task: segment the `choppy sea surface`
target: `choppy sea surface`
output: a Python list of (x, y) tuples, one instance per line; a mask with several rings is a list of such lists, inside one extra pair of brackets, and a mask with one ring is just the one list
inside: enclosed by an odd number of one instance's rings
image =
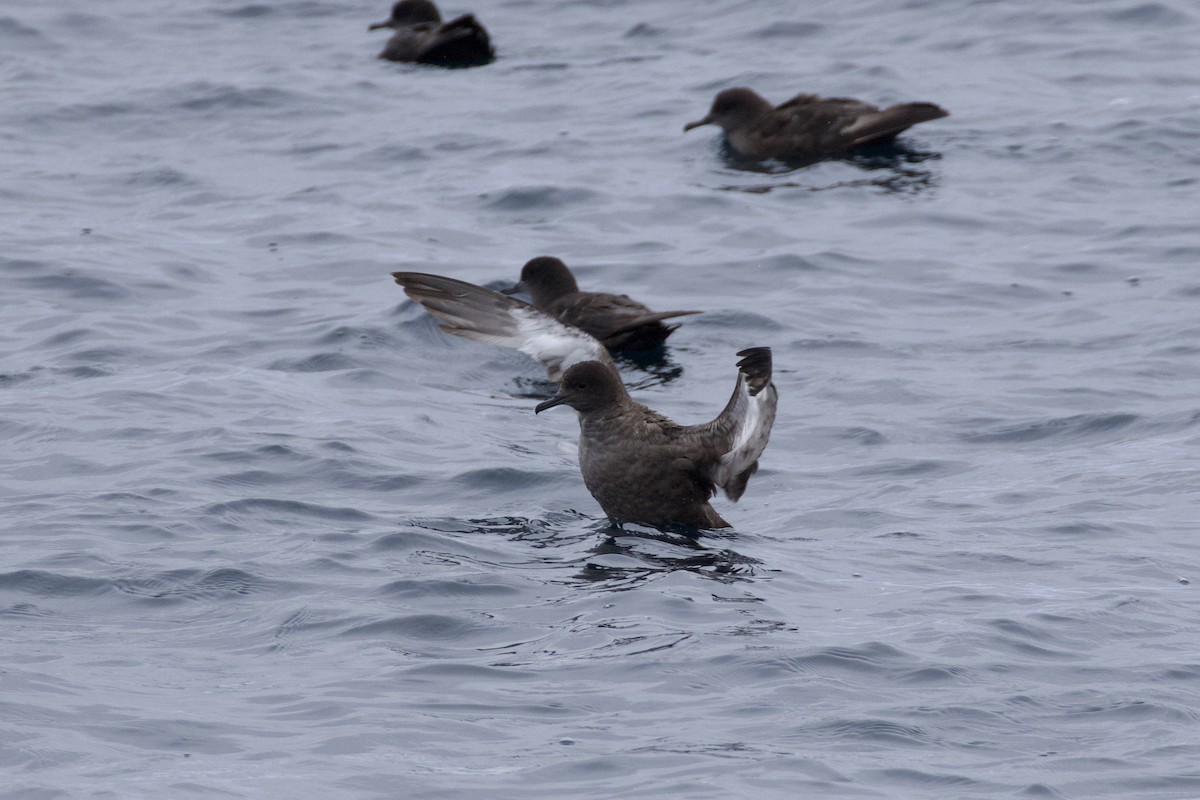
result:
[[(0, 798), (1196, 798), (1200, 782), (1200, 7), (1183, 0), (734, 2), (446, 2), (447, 15), (473, 10), (491, 31), (500, 57), (489, 67), (451, 71), (377, 61), (387, 1), (119, 0), (97, 3), (6, 0), (0, 14), (0, 750)], [(562, 256), (587, 288), (627, 292), (655, 308), (704, 309), (673, 334), (665, 364), (622, 368), (638, 399), (686, 423), (712, 418), (732, 389), (737, 349), (772, 346), (781, 403), (772, 441), (741, 503), (715, 502), (735, 528), (695, 539), (608, 527), (576, 469), (573, 413), (532, 414), (544, 377), (526, 356), (447, 336), (389, 280), (392, 269), (429, 271), (499, 287), (539, 254)], [(732, 163), (713, 127), (682, 134), (720, 89), (739, 84), (778, 102), (798, 92), (943, 104), (952, 116), (913, 128), (895, 148), (797, 170)]]

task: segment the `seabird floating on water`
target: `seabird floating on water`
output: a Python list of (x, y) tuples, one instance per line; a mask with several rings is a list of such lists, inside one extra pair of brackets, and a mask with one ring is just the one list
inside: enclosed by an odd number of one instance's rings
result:
[(883, 109), (858, 100), (846, 98), (826, 98), (810, 94), (801, 94), (776, 107), (748, 87), (726, 89), (717, 94), (709, 112), (704, 118), (685, 125), (684, 132), (709, 123), (721, 127), (732, 150), (744, 157), (757, 160), (813, 161), (847, 154), (856, 147), (892, 138), (915, 124), (948, 116), (948, 112), (935, 104), (922, 102), (897, 104)]
[(466, 14), (444, 23), (436, 6), (431, 0), (399, 0), (393, 7), (389, 19), (369, 26), (369, 30), (388, 28), (396, 31), (378, 57), (382, 59), (401, 62), (413, 62), (448, 67), (463, 67), (484, 65), (494, 60), (494, 53), (488, 33), (472, 14)]
[(679, 325), (663, 325), (664, 320), (701, 313), (695, 310), (655, 312), (643, 304), (627, 296), (600, 292), (581, 292), (569, 268), (557, 257), (541, 256), (529, 260), (522, 269), (519, 282), (503, 293), (509, 294), (525, 290), (529, 293), (534, 307), (562, 322), (580, 329), (598, 339), (610, 350), (644, 351), (659, 347)]

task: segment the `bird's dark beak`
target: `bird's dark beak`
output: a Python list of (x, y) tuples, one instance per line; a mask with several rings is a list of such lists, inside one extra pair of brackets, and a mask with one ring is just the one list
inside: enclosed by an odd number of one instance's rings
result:
[(688, 123), (684, 126), (683, 131), (686, 132), (697, 127), (712, 123), (710, 116), (707, 116), (702, 119)]
[(519, 293), (525, 290), (525, 285), (521, 282), (519, 282), (514, 285), (500, 290), (500, 293), (506, 295), (511, 295)]
[(389, 21), (380, 22), (369, 25), (368, 31), (371, 31), (383, 28), (387, 28), (391, 27), (391, 23), (389, 19)]
[(550, 408), (566, 403), (568, 399), (567, 393), (560, 389), (559, 392), (549, 399), (539, 404), (535, 408), (535, 414), (539, 413)]

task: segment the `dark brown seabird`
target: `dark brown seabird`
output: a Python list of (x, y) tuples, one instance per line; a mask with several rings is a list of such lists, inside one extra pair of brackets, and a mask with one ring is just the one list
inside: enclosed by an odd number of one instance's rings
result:
[(663, 325), (664, 320), (701, 313), (695, 310), (655, 312), (629, 296), (598, 292), (581, 292), (572, 273), (560, 258), (541, 256), (530, 260), (523, 266), (518, 284), (504, 291), (505, 295), (526, 290), (530, 295), (534, 307), (564, 323), (579, 328), (599, 340), (610, 350), (644, 351), (659, 347), (679, 325)]
[(599, 361), (611, 366), (612, 362), (606, 349), (599, 340), (579, 329), (562, 323), (527, 303), (483, 287), (447, 277), (423, 273), (397, 272), (391, 275), (410, 298), (419, 303), (438, 320), (442, 331), (476, 341), (516, 349), (536, 359), (546, 370), (551, 380), (558, 382), (566, 368), (584, 361)]
[(472, 14), (466, 14), (444, 23), (436, 6), (431, 0), (399, 0), (393, 7), (388, 20), (370, 25), (369, 30), (388, 28), (396, 31), (378, 57), (385, 60), (420, 63), (448, 67), (463, 67), (484, 65), (494, 60), (494, 53), (488, 33)]
[(716, 95), (708, 115), (684, 126), (685, 132), (699, 126), (713, 124), (721, 127), (732, 150), (744, 157), (757, 160), (772, 159), (799, 161), (812, 161), (844, 155), (859, 146), (892, 138), (915, 124), (948, 116), (949, 112), (934, 104), (921, 102), (892, 105), (884, 109), (851, 98), (823, 98), (817, 95), (801, 94), (776, 107), (749, 88), (740, 87), (723, 90)]
[(562, 403), (577, 409), (580, 424), (579, 463), (586, 486), (613, 523), (635, 522), (657, 527), (683, 526), (694, 529), (731, 527), (708, 502), (720, 487), (731, 501), (739, 500), (758, 465), (758, 459), (765, 448), (776, 413), (777, 391), (771, 380), (772, 365), (770, 348), (760, 347), (740, 351), (739, 372), (734, 391), (723, 411), (711, 422), (684, 427), (630, 398), (613, 367), (597, 360), (578, 363), (565, 370), (557, 395), (535, 407), (537, 413)]

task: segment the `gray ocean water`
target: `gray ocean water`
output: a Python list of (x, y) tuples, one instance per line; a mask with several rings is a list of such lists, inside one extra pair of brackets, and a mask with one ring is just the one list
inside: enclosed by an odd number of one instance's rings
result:
[[(0, 798), (1198, 798), (1200, 785), (1200, 7), (1186, 0), (737, 2), (733, 0), (446, 3), (447, 15), (473, 10), (492, 32), (500, 58), (487, 68), (450, 71), (376, 61), (385, 36), (365, 30), (389, 10), (380, 0), (4, 0), (0, 15)], [(656, 308), (703, 308), (673, 335), (665, 365), (623, 368), (637, 398), (685, 423), (711, 419), (732, 389), (737, 349), (772, 346), (782, 405), (761, 469), (740, 503), (715, 502), (735, 528), (694, 540), (636, 530), (613, 537), (575, 466), (575, 416), (565, 408), (534, 416), (543, 376), (526, 356), (447, 336), (389, 280), (390, 270), (421, 270), (500, 287), (536, 254), (562, 256), (586, 288), (625, 291)], [(802, 90), (886, 102), (934, 100), (953, 116), (914, 128), (893, 151), (791, 171), (731, 164), (713, 127), (682, 134), (722, 87), (750, 85), (777, 103)]]

